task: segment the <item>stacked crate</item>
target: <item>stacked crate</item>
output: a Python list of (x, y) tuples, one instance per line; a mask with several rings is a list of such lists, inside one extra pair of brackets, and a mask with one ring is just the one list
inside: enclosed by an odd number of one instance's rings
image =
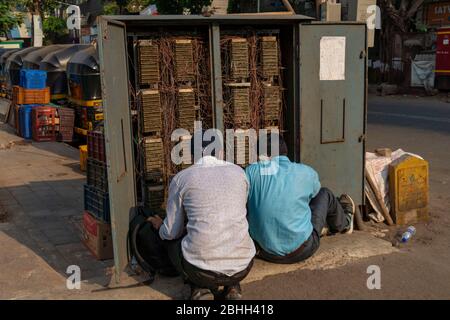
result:
[(102, 128), (87, 132), (87, 145), (84, 146), (87, 150), (86, 171), (87, 177), (84, 187), (84, 204), (83, 227), (82, 233), (83, 241), (90, 250), (99, 260), (103, 260), (113, 258), (112, 248), (110, 208), (109, 201), (109, 193), (106, 158), (105, 153), (105, 142), (103, 130)]
[(58, 121), (54, 113), (56, 109), (47, 105), (50, 101), (50, 90), (46, 85), (46, 71), (22, 69), (20, 72), (20, 79), (19, 86), (13, 86), (12, 91), (12, 100), (15, 112), (16, 133), (26, 139), (32, 138), (36, 141), (52, 141), (55, 135), (56, 126)]
[(105, 153), (105, 143), (103, 131), (88, 131), (87, 138), (87, 147), (88, 151), (87, 166), (87, 182), (84, 187), (84, 209), (92, 215), (101, 221), (108, 223), (110, 222), (109, 197), (108, 190), (107, 167)]
[(32, 136), (34, 141), (42, 142), (45, 141), (55, 141), (57, 136), (57, 125), (56, 108), (49, 106), (39, 106), (32, 109)]
[(58, 135), (57, 136), (58, 141), (67, 142), (72, 142), (73, 137), (74, 127), (75, 114), (74, 109), (66, 107), (58, 107), (57, 110), (57, 115), (59, 119), (59, 126), (57, 126)]

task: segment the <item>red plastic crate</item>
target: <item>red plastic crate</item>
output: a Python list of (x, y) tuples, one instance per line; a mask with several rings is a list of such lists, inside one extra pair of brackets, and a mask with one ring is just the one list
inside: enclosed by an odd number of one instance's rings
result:
[(105, 145), (104, 134), (100, 131), (88, 131), (87, 140), (88, 152), (88, 156), (91, 158), (95, 159), (104, 163), (106, 162), (105, 151)]
[(37, 107), (33, 108), (32, 113), (32, 122), (33, 140), (40, 142), (43, 141), (55, 141), (57, 136), (56, 127), (56, 110), (54, 107), (44, 106), (42, 107)]

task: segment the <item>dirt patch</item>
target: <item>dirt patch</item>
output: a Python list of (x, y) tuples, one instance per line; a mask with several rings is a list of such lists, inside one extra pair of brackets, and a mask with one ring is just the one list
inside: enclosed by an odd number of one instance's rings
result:
[(25, 140), (22, 139), (22, 140), (11, 141), (5, 144), (0, 144), (0, 150), (4, 150), (13, 148), (15, 146), (21, 146), (31, 144), (31, 141)]

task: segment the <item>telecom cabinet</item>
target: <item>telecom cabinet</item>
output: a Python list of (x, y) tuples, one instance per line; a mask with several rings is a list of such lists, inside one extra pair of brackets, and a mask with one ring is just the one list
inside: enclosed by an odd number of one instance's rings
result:
[[(232, 129), (244, 133), (251, 129), (278, 129), (287, 141), (291, 160), (308, 164), (318, 171), (323, 186), (332, 189), (336, 194), (349, 193), (359, 205), (364, 203), (364, 149), (366, 114), (366, 28), (364, 24), (344, 24), (314, 23), (309, 17), (298, 15), (222, 15), (209, 17), (195, 16), (104, 16), (99, 18), (99, 36), (98, 41), (104, 109), (107, 164), (116, 276), (117, 280), (128, 263), (127, 238), (129, 222), (136, 206), (142, 205), (154, 210), (164, 208), (168, 185), (172, 176), (186, 167), (170, 161), (171, 135), (174, 129), (183, 128), (186, 135), (179, 138), (181, 143), (188, 143), (198, 121), (202, 123), (203, 128)], [(246, 152), (238, 164), (246, 166), (251, 160)], [(248, 140), (237, 141), (234, 146), (248, 148)]]

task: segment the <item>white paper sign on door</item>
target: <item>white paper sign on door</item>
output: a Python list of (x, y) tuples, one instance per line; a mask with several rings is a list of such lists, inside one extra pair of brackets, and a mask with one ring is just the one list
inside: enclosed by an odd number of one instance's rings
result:
[(323, 36), (320, 41), (320, 80), (330, 81), (331, 80), (345, 80), (345, 67), (346, 45), (346, 37), (338, 36)]

